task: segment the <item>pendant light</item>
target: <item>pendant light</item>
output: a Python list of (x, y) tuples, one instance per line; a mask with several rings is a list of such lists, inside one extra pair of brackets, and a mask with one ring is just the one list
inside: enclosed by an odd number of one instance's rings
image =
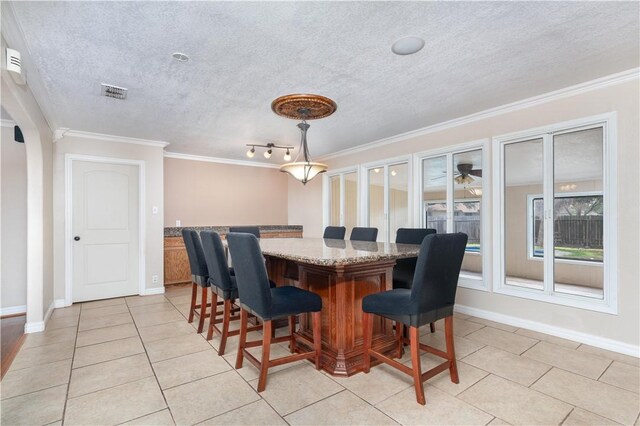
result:
[[(324, 173), (329, 167), (325, 164), (312, 161), (309, 153), (307, 139), (307, 132), (310, 126), (306, 120), (324, 118), (334, 113), (337, 107), (334, 101), (330, 99), (319, 95), (299, 94), (293, 94), (280, 97), (272, 102), (272, 110), (277, 114), (289, 118), (303, 120), (297, 126), (301, 132), (301, 136), (300, 149), (294, 161), (289, 163), (285, 163), (280, 167), (280, 171), (287, 173), (304, 185), (320, 173)], [(303, 161), (298, 161), (301, 154), (303, 155)]]

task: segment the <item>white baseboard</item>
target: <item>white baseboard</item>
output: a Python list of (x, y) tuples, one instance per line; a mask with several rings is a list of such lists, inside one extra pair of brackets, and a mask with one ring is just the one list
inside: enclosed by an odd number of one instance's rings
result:
[(26, 334), (39, 332), (44, 331), (45, 327), (45, 322), (43, 321), (40, 321), (36, 322), (29, 322), (25, 324), (25, 332)]
[(162, 287), (158, 287), (150, 288), (145, 289), (143, 296), (150, 295), (164, 294), (165, 293), (165, 289), (163, 285)]
[(46, 324), (47, 324), (54, 310), (55, 306), (55, 300), (53, 300), (50, 305), (44, 317), (44, 323), (46, 329)]
[(516, 327), (523, 328), (582, 343), (608, 350), (636, 357), (640, 357), (640, 346), (633, 345), (615, 340), (556, 326), (551, 325), (485, 310), (467, 306), (455, 304), (455, 311), (472, 316), (502, 323)]
[(63, 299), (58, 299), (54, 300), (54, 308), (63, 308), (72, 305), (67, 305), (66, 301), (63, 297)]
[(26, 305), (18, 305), (20, 306), (15, 306), (3, 308), (0, 308), (0, 316), (11, 315), (26, 313)]

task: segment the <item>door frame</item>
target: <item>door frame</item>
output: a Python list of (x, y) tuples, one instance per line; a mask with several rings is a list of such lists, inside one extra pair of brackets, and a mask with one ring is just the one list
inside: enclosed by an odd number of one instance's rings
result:
[(145, 294), (145, 257), (146, 252), (145, 247), (146, 220), (145, 211), (145, 160), (124, 159), (112, 157), (93, 156), (78, 154), (72, 154), (66, 153), (65, 158), (65, 266), (65, 306), (71, 306), (73, 302), (72, 294), (73, 290), (73, 251), (72, 247), (73, 199), (72, 194), (73, 172), (73, 161), (79, 161), (125, 165), (133, 165), (138, 167), (139, 186), (138, 191), (138, 199), (139, 197), (138, 210), (139, 221), (138, 228), (139, 247), (138, 254), (139, 267), (138, 280), (138, 294), (141, 295)]

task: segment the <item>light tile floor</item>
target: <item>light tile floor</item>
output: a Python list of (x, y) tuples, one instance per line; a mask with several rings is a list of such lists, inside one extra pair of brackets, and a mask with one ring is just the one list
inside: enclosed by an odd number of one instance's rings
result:
[[(182, 425), (193, 424), (267, 424), (639, 424), (640, 403), (640, 363), (638, 359), (532, 331), (458, 314), (453, 321), (460, 378), (459, 385), (452, 384), (446, 372), (428, 381), (425, 387), (427, 406), (416, 404), (411, 379), (388, 366), (375, 366), (369, 375), (359, 374), (349, 378), (335, 378), (314, 369), (306, 360), (271, 370), (265, 392), (256, 393), (257, 371), (248, 361), (240, 371), (233, 369), (237, 337), (230, 338), (225, 356), (217, 356), (218, 339), (208, 342), (187, 321), (190, 287), (169, 287), (165, 295), (120, 298), (79, 304), (55, 311), (44, 333), (30, 334), (0, 386), (2, 425), (94, 424)], [(443, 325), (439, 323), (433, 335), (426, 327), (420, 338), (426, 343), (444, 349)], [(422, 358), (425, 369), (435, 365), (438, 359), (427, 353)], [(288, 353), (285, 343), (272, 348), (272, 355), (279, 356)], [(401, 361), (411, 364), (407, 353)]]

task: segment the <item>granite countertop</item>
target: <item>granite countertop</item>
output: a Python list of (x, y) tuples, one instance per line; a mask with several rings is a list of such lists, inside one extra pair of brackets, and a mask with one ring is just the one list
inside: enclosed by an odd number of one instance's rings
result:
[(419, 254), (420, 245), (384, 243), (314, 238), (280, 238), (276, 239), (260, 239), (260, 246), (263, 254), (282, 258), (293, 261), (323, 266), (350, 265), (403, 258), (415, 257)]
[[(261, 232), (302, 232), (303, 229), (302, 225), (257, 225)], [(195, 229), (197, 232), (206, 231), (214, 231), (223, 235), (227, 234), (230, 226), (192, 226), (187, 228)], [(181, 231), (186, 227), (164, 227), (164, 237), (177, 237), (181, 236)]]

